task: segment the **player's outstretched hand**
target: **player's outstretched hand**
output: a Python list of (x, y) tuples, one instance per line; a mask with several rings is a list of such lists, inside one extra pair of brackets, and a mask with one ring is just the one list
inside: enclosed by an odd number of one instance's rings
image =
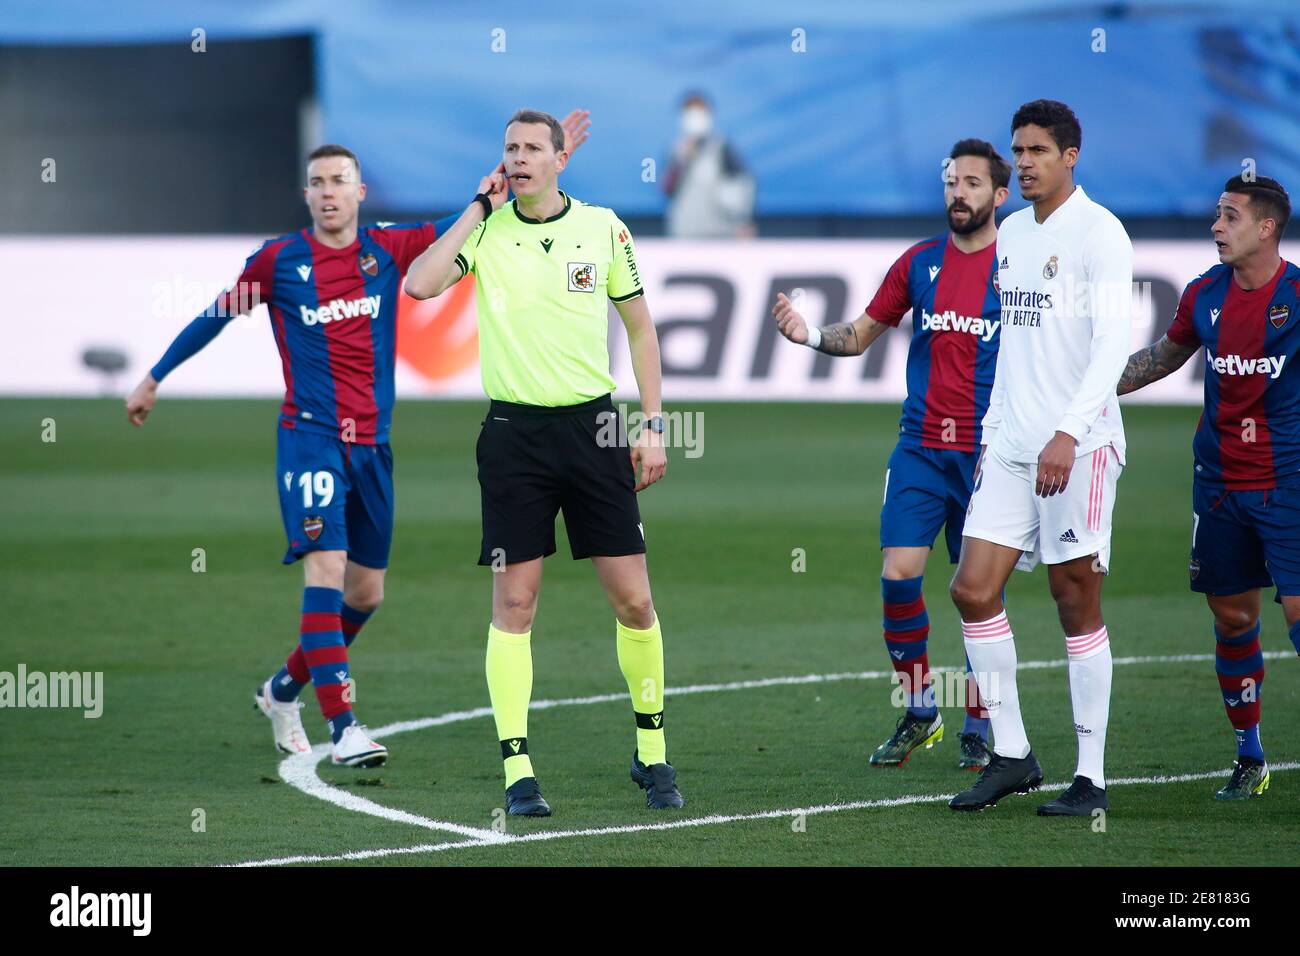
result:
[(666, 474), (667, 461), (662, 436), (644, 426), (631, 450), (631, 459), (634, 476), (639, 476), (634, 491), (639, 492), (662, 478)]
[(151, 374), (147, 374), (144, 378), (126, 399), (125, 403), (129, 422), (137, 427), (142, 425), (156, 402), (157, 383)]
[(1073, 436), (1058, 430), (1039, 455), (1035, 490), (1035, 494), (1045, 498), (1065, 491), (1074, 462), (1077, 443)]
[(570, 155), (589, 138), (588, 131), (591, 125), (589, 119), (590, 111), (582, 109), (575, 109), (566, 116), (561, 122), (565, 137), (564, 149)]
[(481, 179), (477, 189), (477, 194), (483, 194), (487, 195), (494, 209), (499, 209), (506, 201), (508, 197), (508, 183), (505, 173), (504, 161), (489, 174)]
[(778, 293), (777, 301), (772, 310), (772, 314), (775, 318), (778, 329), (787, 339), (796, 344), (806, 344), (808, 340), (808, 330), (806, 322), (787, 297), (782, 293)]

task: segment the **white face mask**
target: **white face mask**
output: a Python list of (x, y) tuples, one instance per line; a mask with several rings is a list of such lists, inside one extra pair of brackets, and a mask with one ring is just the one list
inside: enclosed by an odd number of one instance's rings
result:
[(712, 115), (710, 110), (704, 107), (692, 105), (684, 110), (681, 117), (681, 130), (684, 136), (695, 138), (707, 135), (712, 130)]

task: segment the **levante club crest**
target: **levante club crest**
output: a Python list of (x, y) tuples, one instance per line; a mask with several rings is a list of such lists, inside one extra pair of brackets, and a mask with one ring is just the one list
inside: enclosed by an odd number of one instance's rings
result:
[(1289, 318), (1290, 310), (1288, 305), (1284, 304), (1278, 304), (1271, 306), (1269, 312), (1269, 320), (1274, 328), (1279, 329), (1285, 325)]
[(316, 542), (323, 531), (324, 521), (323, 517), (317, 516), (309, 516), (304, 518), (303, 525), (304, 532), (310, 541)]
[(363, 272), (368, 275), (373, 276), (377, 275), (378, 267), (378, 263), (376, 257), (371, 253), (367, 253), (360, 257), (359, 262), (360, 267)]

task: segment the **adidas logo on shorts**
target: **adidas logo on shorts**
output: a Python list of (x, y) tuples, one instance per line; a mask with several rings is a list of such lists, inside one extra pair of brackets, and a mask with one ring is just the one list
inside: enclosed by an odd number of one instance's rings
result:
[(1072, 529), (1069, 529), (1061, 534), (1058, 540), (1064, 543), (1078, 543), (1078, 540)]

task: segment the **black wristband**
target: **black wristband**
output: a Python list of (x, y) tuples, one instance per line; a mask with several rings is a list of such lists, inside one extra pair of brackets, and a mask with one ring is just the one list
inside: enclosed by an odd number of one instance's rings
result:
[(484, 211), (484, 218), (485, 220), (491, 216), (494, 210), (490, 199), (487, 194), (480, 193), (475, 195), (474, 201), (480, 203)]

